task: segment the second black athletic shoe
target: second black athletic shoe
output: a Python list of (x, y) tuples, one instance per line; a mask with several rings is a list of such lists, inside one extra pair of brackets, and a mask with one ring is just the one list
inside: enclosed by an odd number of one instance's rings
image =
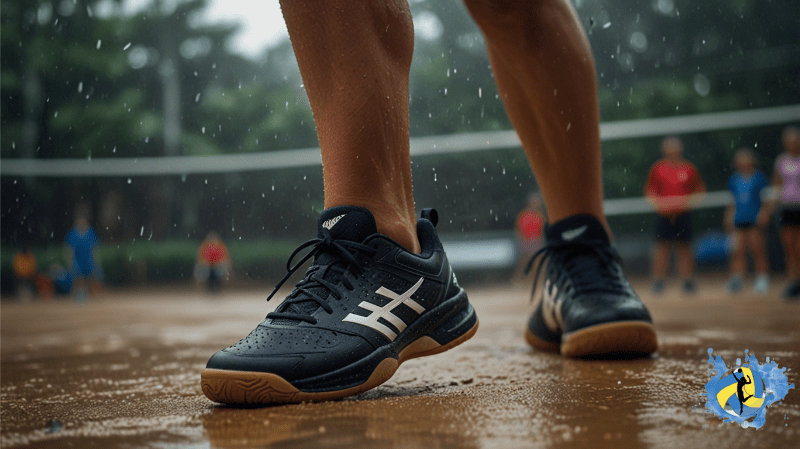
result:
[[(246, 337), (236, 344), (213, 355), (201, 375), (201, 384), (204, 394), (213, 401), (230, 404), (260, 404), (331, 400), (357, 394), (377, 386), (389, 379), (404, 360), (443, 352), (471, 338), (479, 327), (476, 314), (453, 273), (435, 230), (437, 215), (433, 209), (425, 210), (416, 227), (422, 251), (419, 255), (409, 252), (388, 237), (378, 233), (373, 215), (366, 208), (342, 206), (325, 210), (319, 218), (318, 237), (303, 244), (292, 254), (287, 265), (289, 273), (275, 290), (301, 265), (313, 255), (314, 260), (304, 277), (280, 305)], [(289, 266), (296, 254), (308, 246), (313, 248), (297, 265)]]
[(547, 245), (534, 255), (528, 265), (528, 271), (536, 264), (532, 297), (536, 308), (527, 325), (526, 339), (534, 348), (558, 352), (567, 357), (648, 355), (657, 350), (657, 340), (650, 314), (623, 274), (619, 257), (601, 223), (591, 215), (577, 215), (560, 221), (546, 228)]

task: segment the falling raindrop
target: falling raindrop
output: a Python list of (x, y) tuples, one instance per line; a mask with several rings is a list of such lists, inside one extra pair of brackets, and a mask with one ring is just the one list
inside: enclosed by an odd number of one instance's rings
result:
[(98, 40), (96, 45), (96, 49), (98, 49), (98, 51), (101, 47), (101, 40)]
[(127, 181), (128, 184), (132, 184), (132, 178), (129, 177)]
[(711, 87), (709, 79), (705, 75), (697, 73), (694, 78), (694, 88), (697, 94), (704, 97), (708, 95)]
[(140, 230), (140, 237), (143, 236), (144, 228), (144, 226), (142, 226)]
[(123, 51), (124, 51), (128, 50), (131, 46), (131, 43), (130, 42), (128, 43), (123, 47)]

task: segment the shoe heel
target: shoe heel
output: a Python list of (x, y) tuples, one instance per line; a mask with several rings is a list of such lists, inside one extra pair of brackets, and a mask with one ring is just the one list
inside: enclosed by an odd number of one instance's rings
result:
[(476, 328), (478, 323), (477, 316), (474, 309), (468, 301), (465, 306), (443, 323), (431, 331), (427, 336), (431, 338), (441, 345), (446, 345), (470, 332), (474, 328)]
[(442, 353), (472, 338), (478, 329), (478, 321), (476, 313), (464, 294), (459, 302), (464, 301), (460, 309), (435, 328), (412, 342), (399, 352), (398, 357), (400, 363), (410, 359)]

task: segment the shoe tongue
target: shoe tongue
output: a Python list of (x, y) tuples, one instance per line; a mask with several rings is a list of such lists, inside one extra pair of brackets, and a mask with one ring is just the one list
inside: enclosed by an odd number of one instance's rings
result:
[(375, 220), (370, 211), (364, 208), (355, 206), (338, 206), (327, 209), (321, 213), (318, 223), (318, 237), (323, 238), (323, 230), (327, 230), (335, 240), (347, 240), (361, 243), (370, 235), (377, 233), (377, 228)]
[(586, 214), (582, 214), (569, 217), (552, 224), (548, 224), (545, 232), (547, 241), (551, 243), (560, 242), (574, 242), (595, 241), (599, 240), (606, 243), (610, 243), (610, 240), (603, 225), (594, 216)]
[[(327, 209), (321, 213), (318, 222), (318, 238), (324, 238), (324, 232), (328, 231), (334, 240), (346, 240), (361, 243), (370, 235), (377, 233), (377, 226), (373, 216), (369, 210), (355, 206), (338, 206)], [(319, 306), (314, 300), (295, 302), (285, 309), (279, 306), (278, 310), (295, 313), (312, 314)], [(341, 256), (334, 253), (321, 252), (315, 256), (314, 264), (325, 265), (341, 260)], [(308, 289), (321, 297), (326, 297), (329, 293), (325, 287), (317, 286)], [(298, 324), (300, 321), (289, 319), (279, 319), (271, 321), (273, 324), (288, 325)], [(328, 271), (325, 276), (326, 280), (335, 283), (336, 272)]]

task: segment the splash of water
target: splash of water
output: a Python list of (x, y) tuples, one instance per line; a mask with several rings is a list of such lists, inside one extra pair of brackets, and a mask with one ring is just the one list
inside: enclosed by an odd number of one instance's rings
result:
[(767, 407), (782, 400), (787, 394), (789, 389), (794, 388), (794, 384), (789, 384), (786, 374), (787, 368), (780, 368), (775, 361), (771, 361), (768, 357), (763, 365), (759, 363), (754, 354), (750, 354), (748, 350), (745, 350), (745, 364), (741, 365), (741, 360), (737, 358), (737, 364), (733, 369), (743, 366), (750, 368), (754, 375), (760, 376), (764, 384), (764, 401), (755, 414), (744, 414), (740, 416), (725, 410), (717, 400), (716, 396), (719, 389), (718, 382), (729, 373), (729, 369), (720, 355), (713, 357), (713, 348), (708, 348), (708, 363), (713, 366), (709, 371), (711, 378), (705, 387), (706, 405), (707, 411), (714, 413), (722, 419), (724, 423), (729, 424), (734, 422), (745, 428), (749, 427), (760, 428), (765, 422)]

